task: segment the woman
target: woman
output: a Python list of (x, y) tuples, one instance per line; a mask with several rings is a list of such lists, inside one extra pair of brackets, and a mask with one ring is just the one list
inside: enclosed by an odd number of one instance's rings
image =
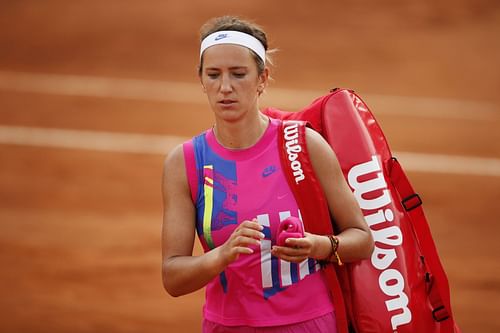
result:
[[(215, 123), (212, 128), (173, 150), (166, 159), (164, 167), (163, 284), (168, 293), (174, 296), (187, 294), (206, 286), (206, 302), (204, 308), (203, 332), (336, 332), (335, 311), (318, 260), (351, 262), (369, 257), (373, 247), (373, 240), (359, 208), (344, 179), (335, 155), (329, 146), (318, 133), (308, 129), (306, 133), (307, 144), (312, 164), (324, 191), (338, 231), (336, 237), (306, 233), (302, 238), (288, 238), (285, 246), (276, 246), (277, 231), (280, 221), (289, 216), (299, 216), (297, 204), (281, 170), (277, 146), (278, 120), (271, 120), (259, 111), (258, 100), (268, 83), (269, 75), (266, 35), (258, 26), (234, 17), (221, 17), (210, 21), (202, 28), (199, 73), (200, 81), (214, 115)], [(203, 255), (192, 256), (195, 229), (205, 251)]]

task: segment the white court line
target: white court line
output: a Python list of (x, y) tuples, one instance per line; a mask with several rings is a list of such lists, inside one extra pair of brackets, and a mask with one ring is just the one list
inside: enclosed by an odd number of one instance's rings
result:
[[(165, 155), (176, 145), (186, 141), (186, 137), (107, 132), (45, 128), (28, 127), (0, 126), (0, 144), (77, 149), (112, 152), (129, 153), (139, 153)], [(462, 156), (416, 153), (408, 152), (393, 152), (407, 171), (430, 173), (438, 173), (464, 175), (474, 175), (500, 177), (500, 159)]]
[(191, 103), (199, 104), (207, 102), (200, 85), (190, 83), (170, 82), (166, 81), (103, 77), (72, 75), (44, 74), (38, 73), (12, 72), (0, 71), (0, 89), (10, 91), (39, 93), (46, 94), (92, 97), (100, 97), (168, 102)]
[(188, 139), (176, 136), (153, 135), (129, 133), (118, 133), (97, 131), (28, 127), (6, 126), (0, 126), (0, 144), (8, 144), (28, 146), (79, 149), (97, 151), (127, 153), (166, 154), (178, 144), (183, 142)]
[[(22, 92), (74, 96), (113, 98), (168, 102), (173, 102), (206, 105), (207, 101), (198, 83), (188, 83), (153, 80), (149, 80), (73, 75), (65, 75), (0, 71), (0, 90)], [(362, 96), (375, 114), (395, 114), (413, 117), (482, 120), (496, 119), (500, 118), (500, 111), (496, 105), (484, 102), (478, 102), (439, 98), (419, 97), (410, 97), (368, 94)], [(324, 95), (327, 91), (283, 89), (271, 87), (263, 96), (261, 105), (273, 106), (289, 110), (297, 110), (301, 107), (308, 105), (319, 96)]]
[(500, 159), (496, 158), (490, 158), (452, 155), (417, 153), (410, 152), (393, 152), (393, 155), (399, 160), (406, 170), (415, 172), (434, 173), (470, 175), (489, 176), (500, 177)]

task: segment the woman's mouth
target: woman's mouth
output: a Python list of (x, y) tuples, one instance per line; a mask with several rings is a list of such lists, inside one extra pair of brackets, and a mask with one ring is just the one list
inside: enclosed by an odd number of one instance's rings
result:
[(228, 107), (233, 105), (237, 102), (236, 100), (228, 99), (224, 99), (217, 102), (223, 107)]
[(228, 99), (224, 99), (220, 101), (220, 103), (225, 104), (230, 104), (235, 102), (234, 100)]

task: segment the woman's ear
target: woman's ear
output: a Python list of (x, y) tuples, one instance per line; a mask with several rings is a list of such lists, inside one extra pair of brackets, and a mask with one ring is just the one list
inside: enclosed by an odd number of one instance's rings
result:
[(269, 81), (269, 68), (267, 67), (265, 67), (263, 71), (259, 76), (259, 83), (257, 87), (257, 90), (260, 96), (263, 92), (267, 86)]
[(200, 83), (202, 87), (203, 92), (205, 93), (207, 92), (206, 88), (203, 83), (201, 76), (199, 76)]

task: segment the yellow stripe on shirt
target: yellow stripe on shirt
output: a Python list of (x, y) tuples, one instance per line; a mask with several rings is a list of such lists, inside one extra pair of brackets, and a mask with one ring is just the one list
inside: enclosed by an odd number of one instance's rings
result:
[(213, 241), (211, 233), (212, 216), (213, 208), (213, 188), (214, 184), (213, 173), (213, 165), (205, 165), (204, 168), (204, 204), (203, 227), (203, 234), (208, 247), (211, 249), (215, 248)]

